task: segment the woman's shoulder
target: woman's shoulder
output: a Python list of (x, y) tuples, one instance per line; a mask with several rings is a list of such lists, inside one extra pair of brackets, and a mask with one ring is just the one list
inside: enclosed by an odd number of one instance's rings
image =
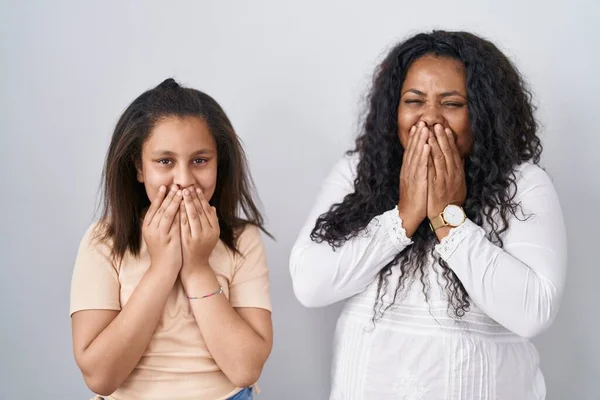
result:
[(525, 180), (538, 179), (536, 180), (545, 179), (549, 179), (549, 176), (545, 169), (538, 164), (531, 161), (527, 161), (515, 166), (514, 170), (517, 180)]
[(342, 184), (349, 184), (353, 185), (354, 180), (357, 174), (357, 166), (360, 160), (359, 152), (352, 152), (348, 153), (345, 153), (342, 157), (338, 159), (330, 170), (328, 178), (329, 181), (337, 181)]
[(531, 161), (527, 161), (517, 165), (514, 169), (515, 177), (515, 181), (518, 193), (522, 194), (536, 187), (545, 186), (553, 187), (553, 183), (551, 178), (545, 169), (538, 164)]
[(342, 157), (337, 161), (334, 168), (342, 170), (347, 170), (355, 174), (357, 166), (360, 160), (360, 156), (358, 152), (352, 151), (354, 152), (348, 152), (344, 153)]

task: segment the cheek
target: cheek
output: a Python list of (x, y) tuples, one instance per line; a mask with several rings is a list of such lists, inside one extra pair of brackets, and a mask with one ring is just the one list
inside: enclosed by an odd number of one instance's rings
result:
[(458, 150), (462, 157), (464, 157), (470, 153), (472, 147), (473, 141), (471, 129), (471, 125), (469, 120), (468, 113), (462, 113), (459, 115), (455, 115), (451, 118), (447, 119), (449, 125), (452, 130), (456, 135), (457, 145)]
[(169, 188), (172, 183), (172, 179), (167, 173), (156, 168), (144, 168), (144, 185), (149, 199), (154, 199), (158, 192), (159, 188), (163, 185)]
[(397, 120), (398, 126), (398, 133), (399, 139), (403, 148), (406, 148), (409, 132), (412, 127), (417, 123), (419, 119), (415, 112), (414, 114), (408, 110), (399, 107), (398, 112), (398, 116)]
[(458, 136), (457, 145), (457, 147), (462, 158), (464, 158), (471, 152), (473, 145), (473, 141), (471, 132), (469, 130)]
[(203, 191), (209, 201), (212, 197), (216, 188), (217, 178), (217, 170), (215, 166), (210, 168), (203, 169), (195, 174), (195, 180), (197, 184)]

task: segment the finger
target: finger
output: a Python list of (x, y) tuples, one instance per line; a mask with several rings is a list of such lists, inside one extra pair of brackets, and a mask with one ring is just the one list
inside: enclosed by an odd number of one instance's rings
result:
[(447, 128), (446, 127), (445, 132), (451, 149), (452, 149), (453, 154), (453, 158), (456, 168), (460, 168), (464, 167), (464, 161), (461, 156), (457, 146), (455, 136), (451, 129)]
[(446, 170), (449, 174), (453, 174), (455, 169), (454, 156), (448, 140), (448, 137), (443, 128), (440, 124), (436, 124), (434, 129), (436, 138), (440, 147), (444, 157), (444, 161), (446, 165)]
[(432, 149), (430, 144), (429, 146), (429, 156), (427, 162), (427, 177), (432, 176), (434, 182), (437, 175), (437, 172), (435, 168), (432, 153)]
[[(447, 173), (446, 160), (444, 154), (441, 149), (441, 147), (436, 137), (432, 134), (428, 139), (428, 143), (431, 147), (431, 157), (433, 164), (434, 174), (437, 178), (437, 176), (445, 176)], [(436, 127), (440, 127), (437, 124)]]
[(213, 228), (219, 228), (219, 224), (217, 212), (215, 207), (213, 206), (211, 206), (209, 211), (210, 211), (209, 215), (209, 219)]
[(435, 168), (433, 164), (432, 156), (430, 154), (430, 163), (431, 167), (428, 168), (427, 173), (425, 178), (427, 182), (427, 209), (429, 215), (429, 210), (433, 203), (434, 194), (435, 188), (436, 175)]
[(430, 153), (431, 147), (426, 143), (423, 144), (423, 149), (421, 153), (417, 162), (414, 163), (417, 165), (414, 176), (416, 181), (422, 181), (427, 180), (428, 175), (428, 171), (433, 170), (433, 168), (429, 167), (430, 159)]
[(177, 191), (171, 202), (165, 210), (160, 220), (159, 229), (161, 229), (164, 233), (168, 233), (172, 226), (176, 216), (177, 216), (182, 198), (182, 194), (181, 190), (177, 190)]
[(185, 212), (189, 220), (190, 224), (190, 231), (193, 237), (197, 237), (202, 232), (202, 227), (198, 211), (193, 201), (193, 194), (194, 190), (190, 189), (184, 189), (184, 198)]
[(181, 202), (180, 205), (179, 210), (179, 214), (181, 226), (181, 233), (186, 234), (190, 235), (191, 233), (190, 222), (188, 216), (187, 217), (185, 206), (183, 202)]
[(431, 193), (432, 193), (434, 186), (433, 186), (436, 180), (436, 172), (433, 159), (432, 150), (431, 145), (430, 147), (430, 154), (428, 164), (427, 174), (428, 188), (428, 198)]
[(181, 214), (179, 210), (180, 209), (177, 209), (175, 215), (170, 230), (171, 233), (179, 237), (180, 237), (181, 233)]
[(214, 228), (209, 218), (209, 212), (210, 206), (204, 195), (202, 190), (199, 188), (196, 189), (200, 203), (201, 204), (200, 217), (201, 220), (203, 225), (203, 229), (207, 229)]
[(409, 166), (409, 176), (414, 177), (417, 170), (421, 167), (422, 159), (423, 152), (429, 135), (429, 131), (427, 127), (423, 127), (419, 133), (419, 137), (416, 141), (413, 157), (411, 159), (411, 163)]
[(202, 208), (201, 201), (199, 196), (199, 192), (202, 189), (196, 188), (192, 191), (192, 199), (199, 216), (202, 212)]
[(425, 121), (419, 121), (415, 126), (415, 131), (414, 129), (412, 140), (409, 144), (408, 148), (407, 153), (408, 158), (406, 164), (407, 166), (411, 165), (413, 159), (415, 154), (415, 152), (419, 138), (421, 137), (422, 131), (426, 126)]
[(157, 228), (159, 227), (162, 220), (164, 213), (168, 207), (171, 203), (177, 192), (177, 185), (172, 185), (171, 188), (154, 216), (152, 221), (153, 225)]
[(151, 203), (148, 209), (144, 218), (144, 225), (149, 225), (151, 222), (156, 212), (159, 208), (162, 203), (166, 193), (166, 187), (163, 185), (161, 185), (157, 193)]
[(404, 165), (408, 165), (412, 154), (410, 151), (412, 145), (414, 141), (415, 133), (417, 131), (417, 127), (415, 124), (410, 130), (409, 132), (408, 139), (406, 146), (404, 150), (403, 159), (403, 163)]

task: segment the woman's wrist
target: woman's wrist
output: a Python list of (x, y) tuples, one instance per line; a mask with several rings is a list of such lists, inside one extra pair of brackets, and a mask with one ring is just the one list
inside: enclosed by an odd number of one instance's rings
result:
[(413, 217), (410, 213), (407, 213), (399, 208), (398, 210), (399, 216), (402, 221), (402, 226), (406, 233), (407, 238), (411, 238), (418, 228), (422, 220), (418, 222), (418, 218)]
[(447, 226), (443, 226), (445, 227), (441, 227), (435, 230), (435, 233), (439, 241), (440, 241), (448, 235), (451, 229), (451, 227)]

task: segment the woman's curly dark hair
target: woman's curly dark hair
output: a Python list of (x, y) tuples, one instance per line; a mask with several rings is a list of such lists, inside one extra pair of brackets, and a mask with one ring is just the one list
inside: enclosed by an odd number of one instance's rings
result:
[[(372, 219), (395, 206), (399, 198), (399, 176), (404, 150), (399, 142), (397, 117), (402, 85), (408, 69), (414, 61), (426, 55), (451, 58), (462, 62), (465, 66), (469, 115), (474, 143), (472, 150), (465, 162), (467, 196), (464, 208), (468, 218), (481, 227), (486, 221), (489, 227), (487, 238), (502, 247), (502, 234), (507, 230), (509, 213), (516, 216), (519, 206), (515, 199), (516, 190), (514, 168), (524, 161), (539, 162), (542, 146), (538, 135), (531, 93), (519, 72), (511, 62), (493, 43), (467, 32), (434, 31), (430, 33), (420, 33), (394, 46), (375, 72), (371, 89), (367, 98), (368, 104), (362, 130), (356, 140), (356, 148), (347, 153), (359, 155), (354, 191), (319, 217), (311, 234), (312, 241), (329, 243), (333, 248), (339, 247), (362, 231)], [(379, 273), (373, 321), (381, 317), (407, 287), (407, 279), (420, 278), (425, 296), (429, 302), (426, 261), (428, 252), (432, 255), (437, 240), (425, 219), (412, 237), (414, 243), (395, 256)], [(443, 260), (436, 256), (446, 281), (445, 288), (448, 298), (448, 311), (453, 310), (456, 317), (461, 318), (470, 308), (469, 296), (459, 279)], [(385, 309), (383, 299), (393, 267), (399, 265), (401, 272), (392, 302)]]

